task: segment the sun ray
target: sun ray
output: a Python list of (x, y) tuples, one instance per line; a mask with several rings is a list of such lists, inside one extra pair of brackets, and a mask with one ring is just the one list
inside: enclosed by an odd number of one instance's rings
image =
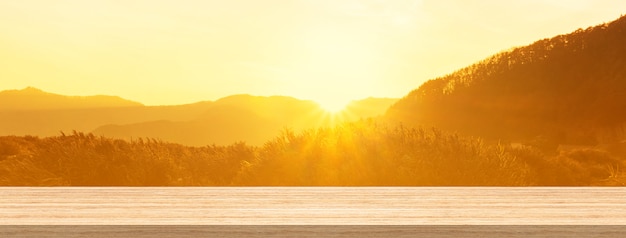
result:
[(345, 109), (348, 104), (348, 102), (344, 102), (343, 100), (319, 100), (318, 103), (319, 106), (328, 113), (335, 114), (339, 113)]

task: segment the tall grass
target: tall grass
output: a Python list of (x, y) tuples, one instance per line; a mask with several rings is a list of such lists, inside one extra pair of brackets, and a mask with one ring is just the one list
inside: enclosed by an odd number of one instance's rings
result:
[(411, 186), (416, 185), (490, 185), (513, 186), (536, 185), (619, 185), (622, 175), (618, 168), (624, 168), (622, 157), (600, 150), (579, 150), (547, 155), (540, 149), (529, 146), (518, 148), (495, 142), (486, 142), (479, 138), (467, 138), (432, 128), (411, 128), (400, 126), (390, 126), (370, 120), (363, 120), (358, 122), (341, 124), (335, 127), (314, 129), (297, 132), (285, 130), (278, 136), (258, 148), (241, 142), (226, 146), (211, 145), (202, 147), (193, 147), (141, 138), (128, 141), (95, 136), (78, 132), (43, 138), (28, 136), (22, 137), (12, 136), (0, 137), (0, 185), (83, 185), (87, 186), (108, 185), (140, 186), (161, 185), (200, 186), (281, 185), (355, 185)]

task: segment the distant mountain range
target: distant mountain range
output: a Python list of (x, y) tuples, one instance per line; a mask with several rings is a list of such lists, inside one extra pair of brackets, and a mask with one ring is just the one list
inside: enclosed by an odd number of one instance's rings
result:
[(122, 107), (130, 107), (143, 106), (142, 104), (120, 98), (121, 97), (100, 95), (94, 96), (67, 96), (45, 92), (39, 89), (31, 87), (20, 90), (7, 90), (0, 92), (0, 110), (18, 110), (22, 111), (31, 110), (48, 110), (71, 109), (115, 108)]
[(326, 113), (314, 102), (290, 97), (278, 96), (265, 97), (246, 95), (233, 95), (212, 102), (207, 101), (190, 104), (170, 106), (145, 106), (139, 103), (112, 96), (90, 96), (86, 97), (66, 96), (44, 92), (45, 91), (30, 87), (20, 90), (9, 90), (0, 92), (0, 135), (29, 135), (46, 136), (59, 135), (61, 131), (81, 131), (111, 137), (128, 139), (142, 137), (156, 138), (166, 141), (196, 146), (211, 144), (229, 144), (240, 141), (255, 145), (259, 145), (274, 137), (283, 129), (299, 130), (331, 125), (340, 121), (348, 121), (381, 115), (398, 99), (380, 98), (370, 98), (352, 102), (342, 114), (333, 116)]
[(147, 106), (117, 97), (107, 96), (75, 97), (52, 94), (33, 88), (0, 92), (0, 134), (28, 134), (44, 136), (58, 135), (60, 131), (91, 131), (99, 135), (121, 138), (150, 137), (190, 145), (225, 144), (241, 141), (256, 145), (264, 143), (283, 129), (298, 130), (382, 115), (385, 121), (412, 126), (432, 126), (462, 134), (496, 140), (515, 141), (546, 140), (561, 144), (593, 145), (600, 143), (626, 140), (626, 16), (612, 22), (541, 40), (527, 46), (514, 48), (495, 55), (445, 76), (428, 81), (401, 99), (371, 98), (352, 102), (343, 113), (333, 116), (325, 112), (315, 102), (280, 96), (266, 97), (246, 95), (235, 95), (216, 100), (176, 106)]
[(626, 16), (615, 21), (547, 39), (540, 40), (530, 45), (505, 51), (448, 75), (428, 81), (393, 105), (385, 116), (388, 120), (409, 125), (433, 126), (467, 135), (516, 141), (541, 138), (559, 143), (592, 145), (597, 143), (626, 140)]

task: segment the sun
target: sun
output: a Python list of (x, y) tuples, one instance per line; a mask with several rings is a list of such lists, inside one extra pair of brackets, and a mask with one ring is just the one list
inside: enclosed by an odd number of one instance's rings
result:
[(324, 99), (322, 100), (316, 100), (319, 106), (325, 111), (332, 114), (336, 114), (341, 112), (346, 109), (347, 104), (348, 105), (349, 101), (344, 100), (330, 99)]

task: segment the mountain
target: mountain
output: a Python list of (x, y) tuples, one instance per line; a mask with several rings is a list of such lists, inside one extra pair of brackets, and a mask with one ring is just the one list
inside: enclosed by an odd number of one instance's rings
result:
[(167, 106), (146, 106), (114, 96), (89, 96), (85, 97), (65, 96), (46, 92), (30, 87), (22, 90), (8, 90), (0, 92), (0, 135), (23, 135), (54, 136), (62, 132), (81, 131), (119, 138), (129, 138), (147, 137), (196, 146), (211, 144), (228, 144), (241, 141), (256, 145), (261, 145), (284, 129), (297, 131), (316, 127), (333, 125), (342, 121), (351, 121), (374, 116), (382, 115), (389, 105), (397, 99), (388, 99), (370, 98), (363, 100), (353, 101), (342, 115), (331, 115), (323, 111), (315, 102), (283, 96), (274, 96), (266, 97), (246, 95), (232, 95), (213, 102), (207, 101), (190, 104)]
[(139, 106), (65, 109), (17, 110), (0, 110), (0, 135), (25, 135), (48, 136), (59, 135), (60, 131), (90, 131), (100, 126), (110, 124), (124, 124), (158, 120), (190, 120), (195, 118), (204, 112), (212, 102), (200, 102), (192, 104), (172, 106)]
[(143, 105), (139, 103), (123, 99), (119, 97), (99, 95), (95, 96), (66, 96), (45, 92), (39, 89), (31, 87), (28, 87), (21, 90), (10, 90), (0, 91), (0, 110), (47, 110), (70, 109), (101, 108), (134, 107)]
[(405, 124), (433, 126), (467, 135), (480, 136), (492, 139), (525, 140), (540, 138), (562, 144), (595, 144), (601, 142), (623, 140), (625, 136), (626, 106), (626, 16), (615, 21), (538, 41), (530, 45), (505, 51), (445, 76), (428, 81), (393, 105), (384, 117), (388, 120)]
[(93, 134), (117, 138), (149, 137), (187, 145), (200, 146), (211, 144), (228, 144), (242, 141), (249, 144), (260, 145), (272, 138), (284, 129), (301, 130), (323, 122), (324, 113), (316, 103), (288, 97), (278, 96), (266, 97), (246, 95), (232, 95), (218, 100), (194, 119), (185, 121), (178, 121), (164, 120), (135, 123), (123, 125), (105, 125), (94, 130)]
[(57, 135), (62, 131), (90, 131), (97, 127), (107, 124), (123, 124), (157, 120), (190, 120), (200, 115), (212, 102), (200, 102), (192, 104), (172, 106), (147, 106), (115, 96), (67, 96), (45, 92), (35, 88), (29, 87), (21, 90), (8, 90), (0, 92), (0, 135), (26, 135), (49, 136)]
[(310, 119), (319, 119), (324, 113), (317, 103), (307, 100), (302, 100), (291, 97), (283, 96), (272, 96), (266, 97), (262, 96), (240, 95), (234, 95), (215, 100), (215, 106), (222, 109), (208, 111), (204, 118), (213, 118), (220, 115), (215, 112), (223, 111), (227, 108), (235, 107), (240, 109), (249, 111), (263, 118), (273, 119), (278, 124), (289, 125), (298, 128), (307, 127), (311, 123)]
[(338, 115), (332, 115), (326, 112), (315, 102), (283, 96), (269, 96), (234, 95), (216, 100), (209, 108), (193, 120), (183, 121), (172, 121), (162, 120), (120, 125), (105, 125), (94, 130), (93, 134), (117, 138), (129, 139), (135, 137), (147, 137), (194, 146), (201, 146), (211, 144), (229, 144), (242, 141), (254, 145), (262, 145), (277, 135), (283, 130), (299, 131), (314, 128), (332, 126), (345, 121), (352, 121), (384, 114), (385, 110), (398, 99), (375, 98), (353, 101), (344, 112)]
[(382, 115), (386, 112), (388, 108), (399, 100), (398, 98), (380, 98), (371, 97), (360, 100), (355, 100), (350, 102), (342, 113), (352, 120), (357, 120), (362, 118), (377, 117)]

